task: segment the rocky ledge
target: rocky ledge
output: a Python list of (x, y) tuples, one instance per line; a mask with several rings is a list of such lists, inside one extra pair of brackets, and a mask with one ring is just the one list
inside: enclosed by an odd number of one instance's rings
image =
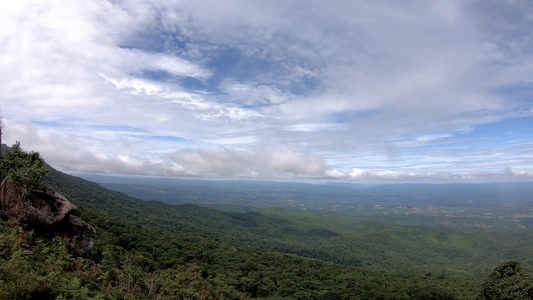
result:
[(45, 232), (64, 236), (75, 237), (79, 244), (79, 248), (81, 252), (88, 252), (93, 248), (96, 235), (96, 231), (94, 227), (76, 216), (72, 215), (73, 212), (77, 211), (77, 207), (62, 195), (50, 189), (45, 188), (44, 186), (28, 184), (19, 185), (5, 179), (2, 183), (0, 193), (2, 210), (6, 219), (15, 221), (26, 224), (41, 232)]

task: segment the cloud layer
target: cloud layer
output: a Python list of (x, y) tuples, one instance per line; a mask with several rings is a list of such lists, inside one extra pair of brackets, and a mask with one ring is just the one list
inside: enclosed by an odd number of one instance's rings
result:
[(442, 2), (412, 1), (402, 4), (392, 1), (361, 3), (338, 1), (333, 4), (319, 1), (254, 2), (235, 0), (222, 4), (216, 1), (114, 1), (98, 0), (83, 4), (70, 1), (21, 1), (0, 4), (0, 70), (1, 106), (5, 127), (4, 142), (21, 141), (23, 148), (39, 150), (50, 164), (67, 171), (75, 171), (170, 176), (262, 178), (323, 178), (349, 180), (425, 181), (533, 179), (533, 136), (525, 129), (533, 124), (532, 100), (533, 56), (529, 30), (533, 25), (533, 5), (528, 1), (452, 1)]

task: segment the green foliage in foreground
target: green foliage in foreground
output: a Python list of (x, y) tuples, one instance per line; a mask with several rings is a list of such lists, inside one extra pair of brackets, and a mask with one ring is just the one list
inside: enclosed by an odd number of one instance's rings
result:
[(483, 284), (483, 288), (478, 298), (480, 300), (517, 300), (521, 299), (525, 300), (529, 299), (533, 299), (533, 280), (530, 274), (523, 269), (518, 261), (512, 260), (501, 264), (490, 274)]
[(257, 249), (236, 247), (190, 234), (184, 234), (140, 226), (116, 219), (89, 213), (102, 235), (96, 248), (90, 256), (83, 256), (76, 252), (76, 247), (71, 240), (58, 237), (41, 237), (18, 225), (0, 223), (0, 299), (233, 299), (256, 298), (283, 299), (473, 299), (477, 294), (479, 299), (530, 299), (533, 291), (531, 277), (515, 260), (499, 265), (486, 280), (481, 290), (467, 281), (450, 278), (444, 273), (430, 274), (387, 273), (351, 268)]
[[(170, 232), (152, 231), (152, 245), (159, 248), (146, 252), (150, 244), (145, 238), (149, 233), (140, 228), (116, 220), (101, 218), (112, 231), (123, 234), (137, 233), (137, 240), (142, 247), (127, 250), (116, 244), (100, 244), (91, 257), (84, 257), (75, 252), (75, 246), (69, 239), (39, 237), (19, 226), (0, 223), (0, 299), (241, 299), (248, 298), (298, 299), (473, 299), (475, 290), (468, 294), (457, 295), (444, 274), (418, 276), (411, 274), (391, 274), (353, 269), (301, 258), (251, 249), (243, 249), (221, 244), (190, 235), (178, 236)], [(530, 299), (532, 288), (530, 276), (513, 260), (496, 268), (486, 281), (478, 299)], [(106, 238), (121, 243), (125, 241), (106, 230)], [(162, 254), (162, 260), (154, 260), (151, 254)]]
[(33, 151), (29, 153), (22, 150), (20, 146), (20, 142), (16, 142), (11, 148), (10, 151), (8, 151), (3, 155), (0, 167), (1, 168), (2, 180), (6, 177), (11, 180), (19, 184), (26, 183), (33, 183), (38, 184), (42, 182), (44, 178), (48, 175), (49, 171), (45, 166), (44, 160), (40, 157), (39, 153)]
[(17, 225), (0, 224), (0, 299), (236, 299), (251, 298), (292, 299), (425, 299), (429, 295), (436, 299), (472, 298), (472, 293), (468, 293), (469, 284), (450, 281), (442, 274), (397, 274), (363, 270), (251, 248), (236, 247), (195, 235), (179, 233), (141, 226), (104, 216), (86, 213), (97, 227), (100, 236), (96, 248), (90, 256), (83, 256), (74, 251), (75, 247), (70, 240), (57, 237), (41, 237)]

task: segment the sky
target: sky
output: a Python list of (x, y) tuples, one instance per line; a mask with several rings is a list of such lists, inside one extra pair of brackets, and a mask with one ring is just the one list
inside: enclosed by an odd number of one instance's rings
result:
[(43, 1), (19, 0), (0, 2), (0, 106), (3, 123), (3, 143), (10, 145), (20, 140), (22, 149), (38, 151), (52, 167), (68, 172), (221, 179), (336, 180), (355, 182), (430, 182), (533, 181), (533, 2), (529, 0), (371, 1), (291, 1), (205, 0), (183, 1), (94, 0), (84, 1), (61, 0)]

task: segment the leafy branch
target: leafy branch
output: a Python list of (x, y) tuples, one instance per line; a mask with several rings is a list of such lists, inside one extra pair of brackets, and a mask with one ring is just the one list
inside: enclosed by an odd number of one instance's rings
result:
[(17, 141), (12, 147), (11, 151), (7, 151), (1, 161), (1, 174), (5, 175), (5, 178), (19, 184), (33, 183), (34, 184), (40, 184), (47, 175), (48, 175), (49, 171), (45, 166), (44, 161), (38, 152), (30, 151), (32, 152), (26, 152), (21, 149), (20, 142)]

